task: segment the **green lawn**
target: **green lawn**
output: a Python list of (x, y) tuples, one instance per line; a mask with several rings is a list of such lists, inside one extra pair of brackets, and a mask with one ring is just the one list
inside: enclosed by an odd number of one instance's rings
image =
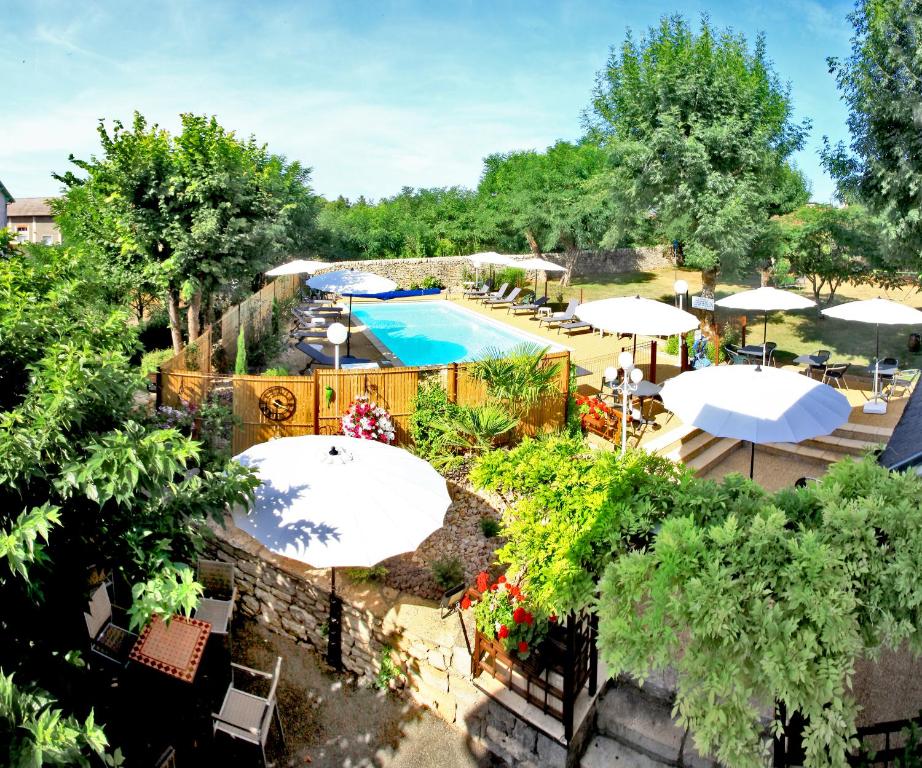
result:
[[(865, 364), (874, 356), (875, 326), (826, 318), (816, 308), (797, 312), (774, 313), (769, 317), (768, 339), (778, 345), (776, 355), (782, 360), (789, 360), (803, 353), (810, 353), (820, 349), (829, 349), (835, 361)], [(587, 301), (617, 296), (634, 295), (671, 302), (673, 298), (673, 284), (679, 277), (688, 283), (691, 294), (699, 293), (701, 286), (699, 271), (666, 269), (653, 272), (632, 272), (614, 275), (591, 275), (576, 279), (571, 287), (560, 289), (555, 281), (548, 284), (548, 294), (554, 298), (561, 289), (566, 299), (573, 297)], [(893, 356), (899, 359), (902, 367), (922, 367), (922, 355), (908, 353), (907, 339), (910, 332), (922, 333), (922, 327), (898, 326), (881, 326), (881, 357)], [(922, 296), (913, 289), (885, 290), (869, 286), (844, 285), (838, 289), (834, 304), (879, 296), (920, 308), (922, 304)], [(748, 343), (762, 343), (763, 317), (761, 313), (748, 314)], [(719, 283), (717, 298), (758, 286), (758, 277), (754, 275), (750, 283)], [(737, 324), (742, 312), (718, 309), (718, 320), (721, 326), (728, 321)], [(799, 293), (812, 299), (812, 292), (808, 289)]]

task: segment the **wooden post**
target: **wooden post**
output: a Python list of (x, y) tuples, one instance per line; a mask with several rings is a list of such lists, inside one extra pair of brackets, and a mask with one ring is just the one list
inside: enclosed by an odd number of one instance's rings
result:
[(576, 659), (576, 629), (577, 619), (575, 613), (568, 615), (566, 630), (566, 648), (564, 664), (562, 710), (565, 740), (568, 744), (573, 734), (574, 702), (576, 693), (574, 689), (574, 682)]
[(457, 403), (457, 397), (458, 363), (452, 363), (448, 366), (447, 377), (447, 392), (448, 400), (452, 403)]
[(158, 366), (156, 371), (155, 380), (155, 408), (159, 409), (163, 404), (163, 385), (162, 370), (160, 366)]
[(320, 435), (319, 426), (319, 405), (320, 391), (319, 393), (320, 382), (319, 371), (315, 370), (313, 374), (313, 413), (312, 417), (313, 429), (313, 435)]
[(686, 339), (683, 333), (680, 337), (680, 372), (684, 372), (689, 370), (688, 348)]
[(657, 341), (653, 340), (651, 343), (651, 350), (650, 355), (651, 355), (649, 367), (649, 376), (651, 383), (656, 383), (657, 377), (656, 378), (657, 370)]
[(741, 334), (741, 346), (746, 346), (747, 320), (747, 315), (740, 316)]

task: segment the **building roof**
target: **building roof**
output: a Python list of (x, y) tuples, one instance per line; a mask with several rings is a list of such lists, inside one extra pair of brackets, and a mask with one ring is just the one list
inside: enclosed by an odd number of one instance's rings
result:
[(15, 200), (0, 180), (0, 191), (8, 202), (14, 202)]
[(26, 217), (37, 216), (52, 216), (53, 214), (49, 204), (53, 198), (33, 197), (29, 198), (21, 198), (14, 202), (9, 203), (7, 207), (7, 213), (9, 217), (26, 216)]
[(917, 386), (912, 393), (885, 449), (878, 459), (879, 463), (890, 470), (902, 470), (922, 464), (922, 394), (922, 386)]

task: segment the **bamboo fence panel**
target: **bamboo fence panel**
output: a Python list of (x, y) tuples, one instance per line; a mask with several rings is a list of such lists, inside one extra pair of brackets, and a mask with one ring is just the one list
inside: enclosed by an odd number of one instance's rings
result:
[[(254, 445), (274, 438), (314, 434), (315, 386), (315, 377), (286, 377), (236, 376), (232, 377), (233, 385), (233, 409), (235, 420), (233, 435), (233, 451), (235, 455)], [(295, 409), (291, 417), (283, 421), (274, 421), (267, 418), (260, 408), (260, 401), (264, 393), (272, 387), (284, 387), (294, 398)]]
[(190, 403), (198, 406), (203, 402), (211, 390), (217, 377), (202, 373), (185, 371), (176, 371), (166, 372), (162, 371), (161, 383), (162, 391), (162, 404), (170, 407), (177, 408)]

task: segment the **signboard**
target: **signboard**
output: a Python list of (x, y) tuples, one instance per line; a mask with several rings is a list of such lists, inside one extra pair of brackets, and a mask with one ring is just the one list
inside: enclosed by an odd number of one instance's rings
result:
[(691, 303), (693, 308), (711, 311), (715, 310), (715, 298), (702, 295), (691, 296)]

